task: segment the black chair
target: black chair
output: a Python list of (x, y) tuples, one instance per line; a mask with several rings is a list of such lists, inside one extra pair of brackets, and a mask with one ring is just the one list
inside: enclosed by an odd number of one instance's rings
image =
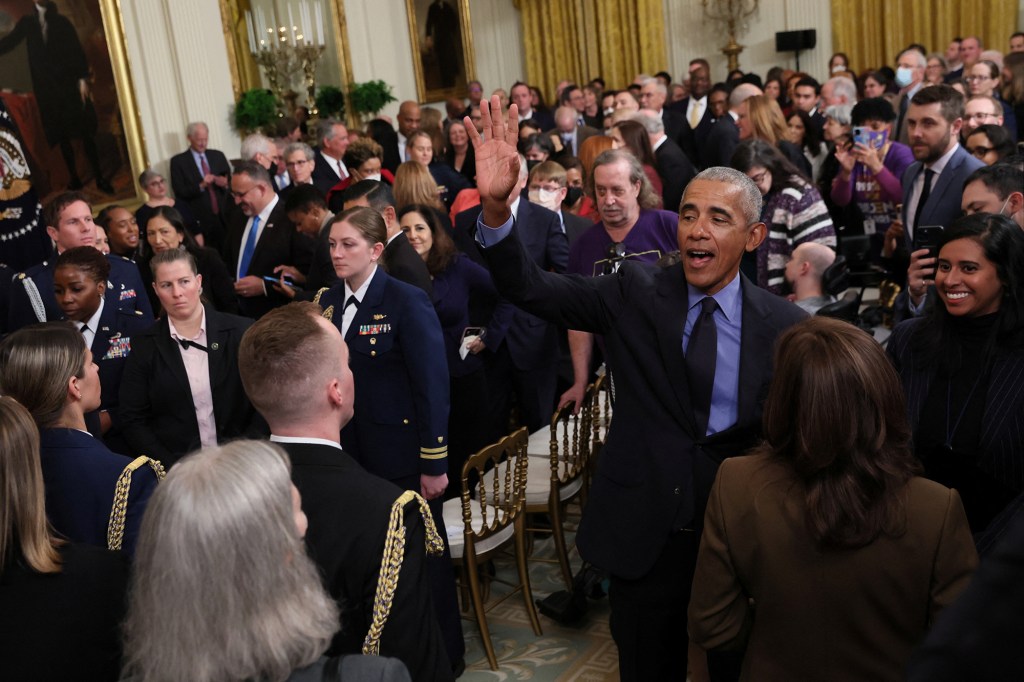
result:
[(850, 286), (863, 288), (879, 286), (880, 282), (887, 276), (887, 270), (872, 262), (872, 244), (870, 235), (857, 234), (853, 235), (841, 235), (836, 250), (838, 258), (845, 258), (849, 275)]
[(859, 312), (863, 290), (851, 287), (852, 275), (845, 256), (837, 255), (836, 260), (822, 273), (822, 289), (825, 294), (834, 297), (845, 291), (846, 293), (838, 300), (824, 306), (817, 311), (817, 315), (843, 320), (854, 324), (858, 324)]

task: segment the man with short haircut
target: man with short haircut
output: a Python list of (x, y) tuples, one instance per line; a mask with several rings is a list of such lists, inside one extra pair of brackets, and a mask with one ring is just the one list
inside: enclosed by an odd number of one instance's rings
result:
[(469, 115), (469, 110), (474, 106), (479, 108), (483, 95), (483, 90), (481, 82), (477, 80), (472, 80), (467, 84), (468, 102), (464, 111), (463, 116)]
[[(710, 70), (705, 59), (695, 59), (690, 62), (689, 71), (689, 96), (673, 104), (672, 109), (683, 116), (682, 129), (674, 139), (687, 156), (697, 167), (706, 167), (713, 164), (705, 155), (708, 151), (706, 147), (706, 140), (712, 129), (714, 117), (708, 102), (708, 94), (711, 88)], [(672, 137), (667, 126), (666, 134)]]
[(1024, 52), (1024, 32), (1015, 32), (1010, 36), (1009, 43), (1009, 53), (1018, 52)]
[(585, 101), (584, 93), (580, 87), (574, 83), (568, 83), (559, 95), (559, 105), (571, 107), (577, 113), (577, 124), (584, 125), (589, 125), (584, 119)]
[(739, 143), (738, 114), (740, 107), (749, 97), (763, 94), (762, 90), (753, 84), (742, 83), (733, 89), (728, 101), (729, 108), (725, 115), (717, 119), (712, 126), (702, 147), (701, 160), (705, 167), (723, 166), (727, 168), (730, 164), (732, 156)]
[(965, 106), (964, 122), (961, 134), (961, 140), (965, 141), (975, 129), (983, 125), (995, 125), (1002, 126), (1004, 122), (1004, 115), (1001, 103), (993, 97), (985, 95), (974, 95), (969, 98)]
[(255, 161), (243, 161), (237, 165), (231, 179), (231, 193), (239, 210), (235, 211), (228, 226), (223, 254), (230, 273), (236, 277), (235, 291), (239, 299), (239, 309), (242, 315), (257, 319), (273, 308), (287, 303), (289, 299), (262, 278), (279, 276), (275, 270), (281, 265), (290, 265), (302, 273), (308, 270), (315, 244), (314, 240), (298, 232), (287, 216), (284, 205), (272, 188), (269, 173)]
[(189, 149), (172, 157), (170, 161), (171, 185), (176, 199), (185, 202), (203, 227), (208, 246), (219, 247), (223, 239), (224, 226), (231, 209), (229, 197), (228, 178), (231, 171), (227, 158), (221, 151), (208, 148), (209, 129), (204, 122), (193, 122), (188, 124), (186, 135), (189, 143)]
[(825, 270), (835, 262), (836, 254), (832, 249), (825, 245), (813, 242), (805, 242), (795, 248), (786, 266), (784, 275), (793, 292), (792, 301), (810, 315), (816, 314), (819, 309), (833, 302), (834, 298), (823, 291), (822, 284), (822, 276)]
[(531, 119), (537, 122), (541, 130), (548, 130), (556, 126), (550, 113), (532, 110), (532, 96), (529, 86), (521, 81), (517, 81), (511, 88), (509, 93), (512, 102), (517, 104), (520, 110), (519, 118), (520, 122)]
[(390, 276), (421, 289), (430, 297), (432, 293), (432, 281), (424, 261), (410, 244), (397, 219), (395, 202), (390, 186), (385, 183), (374, 180), (363, 180), (346, 189), (343, 195), (343, 210), (358, 206), (366, 206), (381, 214), (385, 222), (387, 234), (387, 241), (379, 262)]
[(925, 56), (915, 49), (907, 49), (898, 55), (897, 62), (896, 82), (900, 89), (900, 99), (897, 109), (897, 122), (894, 131), (894, 138), (905, 144), (909, 144), (909, 137), (905, 122), (905, 116), (911, 100), (923, 87), (927, 63)]
[(585, 140), (592, 136), (602, 134), (599, 130), (593, 127), (580, 124), (578, 112), (572, 106), (560, 106), (555, 113), (555, 128), (547, 131), (548, 135), (558, 135), (562, 141), (563, 151), (559, 156), (578, 156), (580, 147)]
[(416, 680), (450, 681), (454, 679), (434, 613), (431, 587), (426, 579), (424, 525), (416, 502), (404, 502), (402, 489), (366, 471), (340, 447), (339, 431), (351, 420), (354, 410), (354, 380), (348, 364), (348, 349), (337, 328), (323, 317), (318, 305), (307, 302), (291, 304), (271, 312), (247, 330), (239, 347), (239, 374), (250, 400), (271, 427), (271, 438), (289, 453), (293, 481), (302, 499), (302, 508), (309, 522), (305, 542), (341, 612), (341, 626), (326, 655), (359, 654), (363, 641), (382, 605), (375, 602), (389, 533), (390, 517), (398, 499), (402, 498), (400, 517), (406, 535), (394, 593), (387, 605), (391, 608), (380, 635), (380, 655), (398, 657)]
[(289, 183), (279, 192), (283, 200), (287, 200), (291, 192), (301, 185), (313, 185), (312, 174), (315, 167), (316, 152), (307, 144), (303, 142), (293, 142), (286, 147), (283, 154), (284, 166), (289, 177)]
[[(664, 134), (674, 141), (678, 141), (683, 133), (686, 122), (683, 115), (665, 108), (668, 95), (667, 87), (658, 78), (647, 78), (641, 86), (640, 106), (652, 112), (662, 120), (664, 129)], [(703, 110), (699, 109), (702, 105), (707, 110), (705, 97), (702, 103), (695, 102), (690, 105), (698, 121), (703, 117)]]
[(976, 170), (966, 179), (960, 207), (967, 216), (977, 213), (998, 213), (1010, 217), (1024, 230), (1024, 170), (1009, 164), (1002, 163), (991, 166), (984, 166)]
[[(240, 147), (240, 158), (244, 161), (253, 161), (265, 169), (272, 178), (277, 172), (278, 152), (274, 143), (271, 139), (258, 133), (247, 135), (243, 140)], [(272, 187), (277, 191), (276, 185), (272, 182)]]
[[(285, 153), (287, 148), (293, 141), (286, 137), (279, 137), (274, 139), (275, 151), (276, 167), (272, 172), (272, 177), (276, 191), (280, 192), (292, 183), (285, 164)], [(294, 130), (298, 131), (297, 126)]]
[[(42, 214), (47, 233), (53, 241), (54, 249), (50, 258), (14, 276), (10, 293), (7, 328), (11, 332), (30, 324), (64, 319), (63, 312), (57, 303), (54, 291), (54, 274), (56, 258), (67, 249), (83, 246), (95, 246), (96, 228), (88, 200), (82, 192), (63, 192), (47, 203)], [(133, 261), (115, 254), (107, 254), (111, 267), (103, 303), (115, 309), (134, 310), (140, 316), (152, 320), (153, 312), (139, 270)]]
[(960, 57), (963, 64), (963, 68), (965, 73), (969, 72), (971, 68), (981, 59), (981, 53), (984, 48), (982, 41), (979, 36), (968, 36), (962, 39), (960, 46)]
[(965, 178), (984, 164), (961, 147), (957, 140), (963, 121), (964, 101), (962, 95), (950, 86), (944, 84), (921, 89), (911, 101), (906, 117), (911, 149), (917, 162), (908, 167), (901, 181), (904, 189), (902, 218), (905, 244), (908, 252), (912, 252), (907, 284), (913, 311), (917, 311), (923, 302), (928, 286), (933, 283), (935, 258), (927, 258), (927, 249), (913, 250), (914, 236), (918, 227), (939, 225), (948, 228), (959, 215)]
[(452, 122), (461, 122), (463, 113), (466, 109), (464, 102), (461, 98), (455, 97), (448, 97), (445, 102), (446, 117), (443, 124), (445, 131)]
[(631, 118), (644, 126), (649, 138), (656, 162), (656, 169), (662, 181), (662, 197), (665, 210), (677, 211), (685, 187), (697, 173), (693, 164), (676, 142), (667, 136), (662, 119), (654, 112), (648, 109), (643, 109)]
[(294, 224), (297, 231), (316, 241), (309, 268), (304, 273), (289, 265), (280, 265), (275, 268), (275, 273), (288, 275), (304, 288), (303, 300), (312, 300), (312, 296), (322, 288), (333, 286), (338, 280), (330, 255), (329, 242), (329, 222), (334, 215), (328, 210), (326, 201), (322, 193), (312, 184), (305, 183), (291, 186), (291, 191), (281, 195), (288, 219)]
[[(618, 646), (620, 678), (625, 681), (682, 679), (687, 668), (686, 614), (705, 508), (720, 460), (752, 447), (759, 439), (761, 408), (758, 398), (767, 388), (772, 374), (771, 348), (780, 332), (806, 316), (798, 307), (753, 285), (738, 273), (742, 253), (758, 249), (767, 228), (760, 220), (761, 194), (752, 181), (730, 168), (712, 168), (697, 176), (686, 189), (676, 231), (681, 263), (662, 269), (628, 260), (614, 275), (594, 278), (566, 277), (544, 271), (524, 255), (518, 235), (530, 226), (509, 213), (506, 194), (516, 186), (515, 110), (504, 121), (495, 101), (496, 116), (484, 109), (485, 128), (491, 133), (485, 143), (471, 133), (478, 160), (477, 175), (483, 206), (477, 234), (499, 292), (516, 305), (570, 327), (604, 335), (614, 391), (616, 411), (602, 449), (577, 536), (577, 545), (585, 559), (610, 573), (611, 632)], [(605, 219), (621, 217), (621, 212), (605, 213)]]
[(947, 68), (947, 72), (943, 80), (948, 84), (961, 80), (963, 76), (963, 63), (960, 56), (960, 46), (963, 38), (957, 37), (950, 42), (945, 51), (945, 57)]
[[(398, 128), (397, 149), (400, 163), (409, 160), (407, 151), (408, 139), (412, 134), (420, 129), (422, 116), (419, 104), (414, 101), (407, 100), (401, 103), (397, 117)], [(393, 173), (396, 172), (397, 167), (387, 169)]]
[(342, 122), (332, 119), (322, 119), (317, 125), (317, 138), (320, 145), (319, 152), (315, 157), (315, 163), (312, 175), (312, 182), (318, 189), (326, 195), (335, 184), (348, 177), (349, 172), (343, 161), (344, 154), (349, 144), (347, 128)]
[(548, 160), (539, 164), (530, 171), (528, 181), (528, 197), (531, 202), (554, 212), (558, 215), (571, 250), (573, 244), (593, 223), (589, 220), (566, 211), (562, 205), (567, 195), (568, 187), (567, 172), (558, 162)]
[(838, 105), (853, 105), (857, 103), (857, 91), (856, 84), (852, 79), (841, 76), (836, 76), (828, 80), (821, 88), (821, 103), (819, 108), (823, 111), (829, 106)]
[(814, 78), (807, 76), (798, 80), (794, 89), (793, 104), (794, 108), (805, 112), (811, 115), (815, 114), (819, 108), (819, 103), (820, 85)]

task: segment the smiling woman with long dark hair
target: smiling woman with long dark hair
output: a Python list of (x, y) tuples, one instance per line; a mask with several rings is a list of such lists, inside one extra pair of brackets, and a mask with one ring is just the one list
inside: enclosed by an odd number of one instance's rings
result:
[(982, 533), (1014, 497), (1024, 492), (1024, 447), (1020, 435), (1024, 429), (1024, 319), (1024, 233), (1010, 218), (995, 214), (976, 214), (957, 219), (944, 233), (939, 248), (932, 307), (926, 316), (905, 322), (895, 328), (887, 349), (900, 375), (906, 394), (916, 453), (924, 463), (926, 475), (961, 492), (972, 531)]

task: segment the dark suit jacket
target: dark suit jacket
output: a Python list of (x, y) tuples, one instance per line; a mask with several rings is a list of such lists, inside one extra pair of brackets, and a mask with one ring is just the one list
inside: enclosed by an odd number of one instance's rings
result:
[(326, 196), (330, 191), (341, 179), (336, 170), (332, 168), (324, 158), (322, 153), (318, 152), (315, 155), (315, 164), (311, 179), (313, 184)]
[[(348, 454), (327, 445), (312, 443), (280, 443), (291, 458), (293, 481), (302, 496), (302, 506), (309, 523), (305, 540), (311, 557), (320, 568), (328, 591), (338, 601), (342, 614), (342, 629), (336, 634), (327, 655), (358, 653), (372, 622), (374, 601), (392, 503), (403, 493), (397, 486), (367, 472)], [(411, 505), (406, 508), (405, 521), (406, 530), (405, 554), (390, 614), (381, 637), (381, 655), (397, 657), (403, 661), (415, 680), (451, 680), (451, 670), (433, 611), (432, 594), (424, 572), (424, 530), (418, 507)]]
[[(574, 150), (566, 146), (561, 153), (552, 158), (557, 161), (568, 157), (573, 157), (578, 156), (580, 146), (587, 139), (595, 135), (602, 135), (602, 131), (588, 125), (576, 125), (576, 149)], [(545, 135), (561, 135), (561, 131), (557, 128), (552, 128), (546, 131)]]
[(329, 288), (339, 281), (330, 254), (329, 238), (330, 228), (330, 221), (333, 216), (329, 216), (326, 223), (321, 229), (316, 239), (310, 266), (306, 273), (307, 278), (305, 291), (311, 297), (306, 300), (311, 300), (312, 295), (321, 288)]
[(591, 220), (573, 214), (563, 209), (561, 215), (565, 230), (565, 233), (570, 247), (582, 234), (594, 224)]
[(697, 173), (696, 169), (691, 161), (677, 144), (669, 137), (658, 148), (655, 152), (657, 170), (662, 180), (663, 186), (662, 198), (664, 209), (678, 213), (681, 201), (685, 188)]
[[(398, 280), (377, 269), (345, 337), (349, 350), (349, 364), (355, 378), (355, 415), (342, 432), (342, 444), (368, 471), (390, 481), (410, 480), (422, 474), (437, 475), (447, 473), (447, 451), (450, 386), (441, 327), (431, 302), (422, 290)], [(340, 282), (321, 296), (319, 302), (332, 322), (341, 330), (344, 301), (344, 282)]]
[[(533, 262), (543, 269), (561, 273), (566, 272), (568, 261), (568, 240), (566, 234), (562, 232), (558, 217), (554, 212), (530, 202), (525, 197), (520, 200), (516, 220), (520, 227), (520, 238)], [(508, 351), (516, 368), (520, 370), (537, 369), (557, 362), (559, 330), (557, 326), (517, 306), (505, 340)], [(456, 244), (475, 239), (477, 221), (482, 209), (479, 205), (456, 215), (455, 232), (464, 236)], [(475, 245), (466, 253), (486, 266), (490, 266)]]
[[(685, 98), (675, 105), (682, 119), (682, 126), (678, 136), (674, 138), (686, 155), (699, 167), (706, 168), (715, 165), (729, 165), (712, 163), (706, 156), (712, 149), (707, 139), (715, 123), (712, 115), (710, 106), (706, 106), (696, 129), (692, 128), (686, 116), (690, 98)], [(666, 133), (671, 138), (668, 129), (668, 123), (666, 120)], [(715, 158), (720, 158), (720, 155), (711, 155)]]
[[(921, 214), (921, 225), (941, 225), (948, 228), (954, 219), (961, 215), (961, 204), (964, 182), (969, 175), (986, 164), (968, 153), (963, 147), (959, 146), (939, 176), (933, 179), (932, 187), (927, 201)], [(903, 224), (910, 227), (913, 216), (908, 214), (911, 195), (916, 178), (924, 171), (923, 163), (916, 161), (907, 168), (901, 179), (903, 190), (903, 207), (902, 216)], [(912, 251), (912, 229), (907, 229), (904, 234), (908, 251)]]
[(739, 131), (735, 121), (730, 114), (727, 114), (716, 120), (707, 133), (699, 158), (699, 164), (704, 168), (719, 166), (730, 167), (731, 158), (739, 142)]
[[(160, 461), (168, 468), (186, 454), (200, 448), (201, 444), (193, 399), (179, 345), (171, 338), (166, 317), (133, 338), (132, 352), (123, 372), (120, 393), (120, 407), (123, 432), (135, 455), (143, 454)], [(256, 414), (244, 392), (238, 371), (238, 348), (242, 335), (251, 324), (249, 319), (218, 312), (206, 306), (206, 328), (210, 378), (218, 442), (243, 437), (257, 437), (267, 434), (266, 426)]]
[(381, 261), (388, 274), (397, 279), (422, 289), (429, 297), (432, 292), (432, 285), (430, 275), (423, 260), (410, 244), (405, 234), (399, 234), (387, 244), (382, 254)]
[(121, 655), (120, 623), (124, 617), (129, 576), (129, 562), (120, 554), (82, 544), (68, 543), (59, 548), (61, 567), (60, 573), (40, 574), (29, 568), (20, 560), (9, 562), (0, 575), (0, 607), (3, 635), (0, 639), (0, 652), (5, 678), (15, 680), (48, 680), (77, 679), (114, 682), (120, 679)]
[(678, 143), (684, 133), (684, 130), (689, 130), (690, 136), (694, 133), (689, 127), (685, 115), (685, 107), (681, 113), (672, 110), (667, 107), (663, 109), (662, 117), (662, 121), (664, 125), (664, 132), (669, 139)]
[[(287, 217), (283, 202), (278, 198), (278, 203), (270, 214), (259, 236), (248, 270), (248, 275), (277, 277), (272, 268), (282, 264), (292, 265), (301, 271), (308, 271), (315, 246), (313, 239), (297, 231)], [(249, 218), (239, 211), (232, 216), (229, 223), (224, 249), (225, 263), (231, 276), (236, 276), (241, 252), (243, 235)], [(290, 299), (274, 290), (272, 284), (266, 283), (266, 296), (238, 297), (239, 310), (245, 316), (257, 319), (273, 308), (287, 303)]]
[[(25, 280), (31, 280), (39, 294), (45, 313), (45, 321), (62, 320), (63, 314), (54, 295), (54, 276), (56, 253), (50, 259), (16, 275), (13, 281), (8, 316), (8, 330), (14, 331), (27, 325), (39, 322)], [(153, 320), (153, 312), (147, 295), (143, 293), (145, 286), (140, 272), (134, 261), (110, 253), (108, 257), (111, 267), (104, 299), (107, 307), (141, 311), (147, 319)]]
[(689, 631), (694, 641), (707, 650), (743, 643), (749, 632), (741, 679), (762, 680), (904, 680), (904, 668), (912, 651), (941, 610), (950, 605), (967, 585), (978, 560), (958, 493), (924, 478), (912, 478), (900, 493), (907, 524), (903, 533), (882, 536), (858, 549), (822, 550), (808, 532), (804, 487), (790, 467), (763, 454), (723, 461), (709, 502), (689, 610)]
[[(227, 189), (214, 186), (213, 191), (217, 199), (218, 211), (214, 213), (211, 203), (209, 188), (203, 189), (199, 187), (202, 180), (201, 172), (196, 164), (190, 149), (172, 157), (170, 164), (172, 188), (176, 199), (185, 202), (206, 231), (209, 246), (218, 246), (223, 235), (222, 226), (233, 202)], [(219, 150), (207, 149), (205, 155), (212, 174), (229, 178), (231, 169), (226, 156)], [(215, 230), (217, 234), (209, 234), (209, 230)]]
[[(47, 517), (57, 532), (70, 540), (105, 548), (107, 544), (107, 533), (117, 480), (132, 458), (113, 453), (103, 443), (87, 433), (68, 428), (43, 428), (40, 433), (40, 458), (45, 488)], [(146, 505), (157, 484), (155, 473), (149, 466), (144, 466), (133, 472), (125, 521), (123, 548), (128, 555), (133, 554)]]
[(648, 573), (674, 530), (699, 527), (718, 464), (726, 457), (739, 454), (755, 443), (760, 431), (761, 407), (771, 376), (771, 349), (779, 332), (807, 315), (791, 304), (742, 279), (743, 310), (737, 424), (708, 438), (696, 432), (682, 348), (682, 337), (688, 303), (682, 264), (663, 269), (627, 260), (615, 275), (599, 277), (559, 276), (541, 271), (526, 255), (514, 234), (484, 252), (500, 293), (516, 305), (563, 327), (603, 334), (610, 367), (614, 367), (615, 413), (576, 540), (582, 553), (590, 561), (616, 575), (630, 580)]

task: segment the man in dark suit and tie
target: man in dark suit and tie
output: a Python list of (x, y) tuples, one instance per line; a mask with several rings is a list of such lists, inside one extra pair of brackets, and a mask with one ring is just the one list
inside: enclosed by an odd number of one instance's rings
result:
[(558, 135), (562, 141), (563, 149), (561, 153), (557, 154), (554, 160), (570, 156), (576, 157), (583, 142), (590, 137), (601, 134), (598, 129), (578, 123), (578, 115), (574, 107), (562, 106), (555, 111), (555, 127), (545, 134), (550, 135)]
[[(557, 372), (559, 331), (558, 326), (517, 308), (504, 340), (492, 353), (486, 366), (489, 388), (495, 399), (490, 408), (489, 430), (494, 440), (507, 434), (512, 393), (516, 395), (522, 423), (532, 432), (549, 423), (554, 406)], [(516, 185), (506, 198), (506, 206), (524, 225), (520, 238), (532, 262), (542, 269), (565, 273), (568, 261), (568, 241), (556, 213), (531, 202), (520, 193), (529, 180), (524, 160), (518, 167)], [(476, 206), (457, 215), (454, 228), (456, 244), (470, 257), (488, 267), (473, 241), (482, 207)], [(474, 313), (473, 319), (485, 319)]]
[(897, 108), (897, 119), (891, 138), (905, 144), (909, 144), (909, 131), (906, 122), (906, 114), (911, 100), (924, 85), (924, 80), (927, 62), (925, 56), (915, 49), (908, 49), (898, 55), (896, 81), (901, 88), (899, 102)]
[(664, 209), (677, 212), (685, 188), (697, 173), (693, 164), (678, 145), (666, 133), (663, 120), (657, 116), (657, 113), (649, 109), (643, 109), (632, 118), (645, 126), (655, 156), (657, 173), (662, 178), (663, 188), (662, 196)]
[(521, 82), (516, 82), (512, 87), (509, 94), (512, 101), (519, 105), (520, 109), (520, 121), (532, 119), (536, 122), (541, 130), (548, 130), (555, 127), (555, 123), (550, 113), (541, 111), (533, 110), (531, 106), (532, 97), (529, 86), (525, 83)]
[(333, 119), (324, 119), (317, 124), (317, 136), (320, 147), (315, 159), (315, 164), (312, 175), (312, 183), (326, 196), (333, 186), (347, 177), (350, 173), (343, 162), (343, 157), (348, 147), (349, 142), (347, 129), (343, 123)]
[(223, 227), (229, 213), (228, 182), (230, 167), (224, 154), (217, 150), (208, 148), (209, 130), (204, 122), (192, 122), (187, 127), (188, 150), (172, 157), (170, 163), (172, 188), (176, 199), (185, 202), (199, 221), (204, 226), (207, 245), (216, 248), (222, 244), (224, 232)]
[(477, 235), (500, 293), (518, 306), (554, 323), (604, 335), (615, 391), (615, 415), (603, 449), (576, 541), (584, 557), (611, 574), (612, 633), (619, 648), (620, 675), (623, 680), (679, 679), (686, 673), (688, 639), (682, 614), (686, 611), (705, 507), (719, 462), (752, 446), (759, 437), (762, 400), (771, 377), (771, 347), (779, 332), (806, 316), (795, 306), (756, 287), (738, 273), (742, 254), (756, 250), (765, 237), (760, 191), (746, 176), (728, 168), (712, 168), (697, 176), (686, 189), (680, 212), (678, 235), (682, 263), (662, 269), (627, 261), (611, 276), (586, 278), (545, 273), (524, 253), (518, 234), (530, 227), (510, 214), (506, 194), (516, 186), (515, 109), (503, 120), (495, 99), (483, 112), (487, 142), (472, 132), (482, 204)]
[(914, 250), (916, 229), (921, 226), (949, 226), (961, 212), (961, 202), (965, 179), (985, 164), (971, 155), (957, 141), (963, 123), (964, 97), (950, 86), (943, 84), (921, 89), (911, 100), (906, 117), (907, 129), (915, 162), (908, 167), (902, 178), (904, 243), (910, 258), (907, 280), (911, 311), (917, 314), (922, 308), (928, 288), (933, 284), (936, 259), (927, 257), (928, 249)]
[[(673, 104), (673, 108), (681, 114), (683, 118), (681, 130), (675, 140), (690, 159), (700, 168), (709, 167), (714, 164), (704, 158), (705, 148), (702, 144), (709, 134), (714, 120), (713, 112), (708, 104), (708, 94), (711, 88), (710, 71), (707, 65), (701, 62), (690, 62), (690, 96)], [(668, 125), (666, 125), (666, 133), (671, 137)]]
[(752, 84), (742, 83), (733, 89), (729, 97), (729, 110), (714, 122), (709, 131), (702, 149), (701, 160), (706, 167), (721, 166), (729, 166), (734, 152), (739, 143), (739, 130), (737, 125), (738, 115), (737, 111), (742, 103), (751, 96), (763, 94), (761, 89)]
[(665, 134), (674, 141), (678, 141), (683, 133), (686, 122), (682, 114), (666, 108), (668, 90), (662, 81), (655, 77), (643, 80), (639, 97), (641, 108), (650, 110), (662, 120)]
[[(339, 433), (353, 416), (354, 382), (348, 362), (348, 350), (337, 328), (323, 317), (316, 303), (295, 303), (272, 311), (247, 330), (239, 349), (239, 373), (250, 400), (271, 428), (271, 440), (280, 444), (290, 455), (293, 481), (300, 494), (309, 525), (306, 540), (310, 555), (322, 571), (328, 591), (340, 603), (342, 626), (327, 651), (327, 655), (358, 654), (378, 608), (375, 602), (392, 507), (404, 493), (399, 487), (367, 472), (340, 446)], [(381, 628), (380, 655), (400, 658), (415, 680), (447, 681), (454, 679), (434, 613), (432, 591), (425, 575), (425, 528), (417, 504), (400, 502), (406, 534), (405, 546), (388, 617)]]
[(236, 276), (235, 291), (239, 298), (239, 310), (243, 315), (257, 319), (274, 307), (286, 303), (289, 299), (262, 278), (269, 276), (278, 279), (275, 268), (280, 265), (290, 265), (303, 272), (307, 271), (310, 265), (315, 244), (313, 239), (296, 231), (294, 225), (288, 220), (284, 204), (273, 190), (269, 173), (256, 162), (249, 161), (238, 164), (231, 179), (231, 193), (239, 209), (233, 215), (227, 231), (224, 252), (225, 262), (230, 272)]

